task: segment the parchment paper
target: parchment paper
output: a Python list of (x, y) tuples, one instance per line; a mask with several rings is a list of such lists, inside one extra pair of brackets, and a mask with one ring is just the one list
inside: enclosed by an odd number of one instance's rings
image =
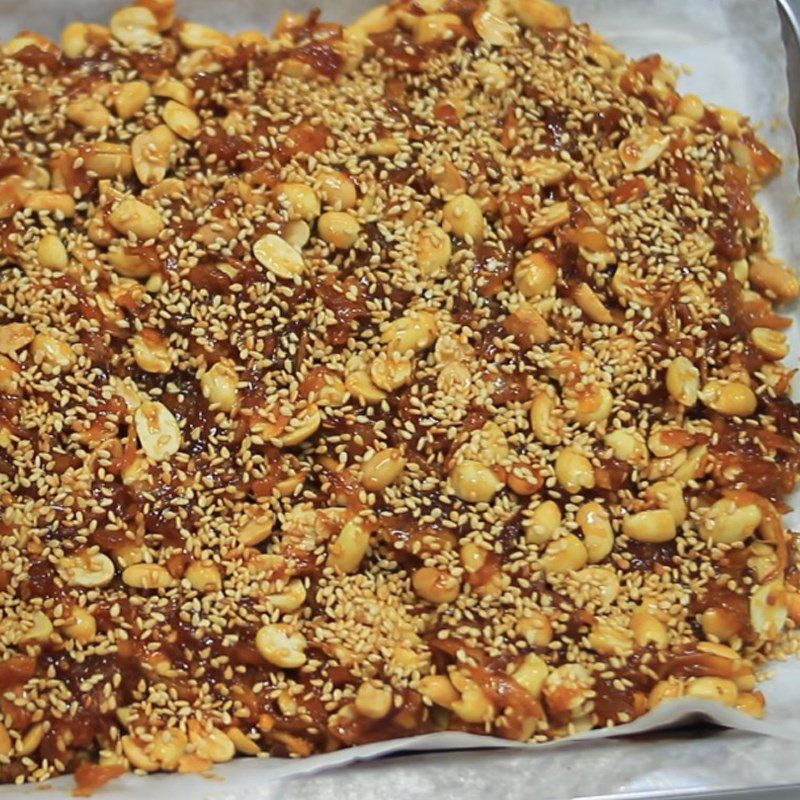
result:
[[(691, 69), (679, 82), (680, 91), (695, 91), (707, 101), (733, 107), (761, 125), (761, 135), (784, 157), (784, 171), (758, 198), (772, 219), (776, 252), (795, 266), (800, 264), (800, 237), (796, 233), (800, 215), (797, 152), (788, 107), (786, 60), (777, 8), (773, 0), (571, 0), (574, 19), (586, 21), (629, 55), (641, 56), (658, 51), (675, 64)], [(455, 733), (441, 733), (357, 747), (305, 759), (242, 759), (214, 768), (220, 783), (199, 776), (153, 775), (145, 783), (130, 775), (103, 789), (99, 796), (112, 800), (142, 797), (144, 790), (155, 800), (183, 795), (218, 800), (265, 797), (264, 780), (302, 774), (403, 750), (427, 751), (484, 748), (529, 748), (531, 757), (543, 757), (555, 748), (571, 747), (574, 742), (650, 731), (699, 718), (724, 726), (798, 742), (800, 755), (800, 662), (792, 660), (770, 666), (775, 675), (760, 685), (767, 698), (767, 716), (759, 721), (711, 702), (686, 699), (663, 706), (632, 723), (609, 730), (593, 731), (554, 743), (530, 746), (495, 738)], [(179, 0), (180, 15), (231, 31), (255, 28), (269, 32), (286, 4), (293, 10), (306, 10), (319, 3), (328, 18), (347, 21), (370, 7), (378, 0), (315, 0)], [(55, 37), (63, 26), (74, 19), (105, 22), (121, 0), (0, 0), (0, 40), (28, 27)], [(646, 747), (623, 740), (618, 743), (622, 755), (625, 747), (636, 749), (636, 758), (652, 759), (654, 769), (663, 766), (670, 750), (650, 741)], [(2, 787), (0, 797), (36, 797), (37, 787)], [(70, 796), (71, 778), (58, 780), (47, 797), (56, 800)], [(800, 367), (800, 324), (790, 330), (791, 359)], [(800, 531), (800, 512), (788, 517), (789, 526)]]

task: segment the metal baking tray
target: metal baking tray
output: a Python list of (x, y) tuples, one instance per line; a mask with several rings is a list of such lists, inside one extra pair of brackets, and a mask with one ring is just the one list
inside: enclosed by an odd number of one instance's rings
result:
[[(690, 729), (669, 731), (638, 738), (597, 740), (590, 743), (578, 743), (552, 750), (533, 759), (525, 750), (484, 750), (402, 754), (300, 777), (266, 780), (249, 791), (248, 800), (392, 800), (433, 800), (534, 797), (538, 800), (728, 800), (745, 797), (752, 800), (800, 800), (800, 748), (796, 742), (715, 728), (694, 726)], [(800, 0), (750, 0), (755, 4), (777, 3), (782, 14), (784, 40), (788, 56), (790, 94), (789, 103), (800, 150)], [(636, 750), (657, 737), (664, 751), (663, 771), (643, 764)], [(219, 781), (208, 781), (208, 789), (192, 795), (201, 800), (212, 794), (215, 800), (245, 800), (245, 795)], [(261, 0), (267, 9), (299, 5), (306, 0)], [(99, 0), (91, 5), (97, 15), (102, 9), (124, 5), (123, 0)], [(148, 790), (138, 783), (127, 797), (136, 798)], [(225, 4), (233, 15), (237, 0)], [(47, 27), (56, 27), (62, 20), (50, 19)], [(180, 0), (188, 13), (192, 0)], [(74, 17), (64, 3), (65, 17)], [(33, 788), (26, 798), (40, 793)]]

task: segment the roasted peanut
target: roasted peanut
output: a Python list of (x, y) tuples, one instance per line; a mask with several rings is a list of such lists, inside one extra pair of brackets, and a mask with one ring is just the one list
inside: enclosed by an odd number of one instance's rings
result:
[(582, 489), (593, 489), (596, 481), (593, 467), (588, 458), (573, 448), (562, 448), (559, 453), (555, 463), (556, 477), (563, 488), (571, 494), (579, 494)]
[(263, 658), (278, 667), (284, 669), (292, 669), (300, 667), (306, 663), (307, 657), (305, 651), (307, 647), (307, 642), (305, 638), (300, 632), (292, 630), (287, 624), (269, 624), (260, 628), (256, 636), (256, 647)]
[(669, 541), (675, 538), (677, 534), (676, 523), (670, 511), (663, 509), (656, 509), (627, 515), (623, 520), (622, 528), (625, 535), (635, 540), (650, 543), (659, 543)]
[(460, 584), (458, 579), (448, 573), (433, 567), (421, 567), (414, 572), (412, 578), (412, 586), (416, 594), (423, 599), (433, 604), (451, 603), (457, 598), (460, 592)]

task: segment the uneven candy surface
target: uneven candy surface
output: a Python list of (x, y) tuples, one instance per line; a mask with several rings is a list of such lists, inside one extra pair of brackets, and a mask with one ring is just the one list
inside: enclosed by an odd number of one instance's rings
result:
[(58, 45), (29, 32), (4, 45), (0, 72), (0, 778), (22, 782), (76, 769), (79, 785), (90, 788), (127, 769), (197, 771), (240, 754), (304, 755), (389, 737), (449, 728), (538, 741), (628, 721), (663, 701), (688, 693), (762, 714), (753, 668), (789, 644), (800, 617), (796, 541), (780, 520), (800, 462), (798, 410), (788, 395), (786, 319), (772, 307), (799, 294), (794, 271), (774, 260), (753, 192), (781, 166), (740, 115), (676, 93), (674, 71), (656, 55), (633, 63), (545, 0), (416, 0), (379, 8), (349, 27), (286, 14), (272, 39), (250, 32), (234, 37), (176, 18), (170, 0), (143, 0), (101, 25), (72, 24)]

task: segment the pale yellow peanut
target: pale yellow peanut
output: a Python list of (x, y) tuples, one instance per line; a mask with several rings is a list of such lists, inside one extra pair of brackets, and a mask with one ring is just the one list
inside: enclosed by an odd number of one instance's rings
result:
[(273, 530), (275, 522), (275, 516), (273, 512), (268, 509), (261, 510), (252, 518), (239, 527), (237, 532), (237, 536), (242, 543), (247, 546), (254, 546), (267, 539)]
[(676, 525), (682, 525), (687, 515), (687, 506), (680, 483), (673, 479), (667, 479), (653, 483), (645, 490), (645, 497), (671, 513)]
[(474, 62), (474, 69), (480, 83), (484, 90), (488, 92), (499, 92), (507, 89), (511, 86), (513, 78), (511, 73), (506, 69), (500, 65), (489, 59), (480, 59)]
[(115, 573), (114, 562), (106, 555), (98, 552), (94, 553), (86, 552), (62, 558), (57, 564), (57, 568), (60, 575), (69, 586), (78, 586), (86, 588), (93, 588), (106, 586), (112, 581)]
[(21, 394), (21, 370), (19, 366), (16, 362), (7, 356), (0, 354), (0, 390), (6, 394), (17, 395)]
[(441, 194), (446, 200), (465, 193), (467, 189), (467, 184), (459, 171), (451, 161), (443, 161), (434, 165), (428, 170), (427, 175), (432, 184), (439, 189)]
[(413, 365), (410, 359), (393, 352), (386, 350), (378, 354), (370, 366), (369, 375), (371, 382), (381, 390), (394, 391), (408, 382), (412, 376)]
[(546, 500), (539, 505), (523, 519), (523, 525), (526, 541), (535, 544), (543, 544), (551, 539), (561, 524), (562, 516), (559, 506), (553, 500)]
[(583, 542), (575, 534), (568, 534), (560, 538), (549, 542), (541, 559), (542, 567), (546, 573), (560, 573), (579, 570), (588, 563), (588, 552)]
[(154, 589), (167, 588), (178, 583), (164, 566), (156, 564), (146, 564), (142, 563), (132, 565), (123, 570), (122, 579), (125, 584), (134, 588), (147, 589), (145, 590)]
[(781, 301), (794, 300), (800, 293), (800, 281), (795, 270), (775, 259), (765, 256), (757, 255), (750, 258), (749, 278), (752, 284), (769, 296)]
[(97, 142), (86, 146), (84, 154), (84, 164), (86, 169), (94, 173), (100, 178), (124, 178), (130, 176), (133, 171), (133, 165), (130, 147), (124, 144), (117, 144), (109, 142)]
[(697, 445), (690, 449), (684, 462), (675, 469), (673, 476), (676, 480), (684, 482), (690, 480), (700, 477), (708, 471), (708, 446), (704, 444)]
[(633, 428), (617, 429), (607, 434), (604, 438), (605, 444), (610, 447), (615, 458), (626, 463), (639, 467), (646, 466), (648, 459), (648, 453), (646, 444), (641, 434)]
[(106, 27), (97, 24), (74, 22), (65, 27), (61, 35), (61, 45), (64, 55), (70, 58), (81, 58), (89, 49), (106, 43), (110, 37), (110, 32)]
[(699, 393), (700, 400), (708, 407), (724, 415), (731, 416), (749, 416), (755, 412), (758, 402), (757, 396), (749, 386), (739, 382), (727, 380), (718, 380), (712, 379), (707, 382)]
[(134, 198), (127, 198), (120, 202), (108, 217), (109, 223), (118, 231), (123, 234), (131, 234), (140, 239), (149, 239), (156, 238), (164, 228), (164, 221), (160, 213), (152, 207)]
[(670, 137), (661, 133), (657, 127), (647, 126), (636, 131), (621, 141), (618, 149), (620, 157), (627, 172), (637, 172), (645, 170), (652, 166), (666, 150), (670, 141)]
[(231, 727), (226, 730), (226, 734), (233, 744), (237, 752), (250, 756), (255, 756), (262, 752), (260, 747), (257, 742), (252, 739), (239, 728)]
[(114, 98), (114, 105), (117, 116), (124, 120), (126, 120), (132, 117), (144, 108), (151, 95), (150, 85), (146, 81), (140, 80), (134, 80), (123, 84), (119, 87)]
[(458, 194), (445, 204), (443, 211), (443, 226), (445, 231), (451, 232), (458, 237), (467, 241), (479, 243), (483, 239), (485, 223), (482, 210), (477, 202), (467, 194)]
[(423, 45), (453, 38), (455, 31), (462, 25), (460, 17), (451, 13), (430, 13), (418, 18), (414, 25), (414, 39), (418, 44)]
[(183, 578), (189, 582), (192, 587), (198, 591), (207, 592), (211, 592), (220, 591), (222, 587), (222, 579), (218, 565), (211, 562), (201, 562), (197, 561), (188, 565), (184, 573)]
[(274, 234), (268, 234), (255, 242), (253, 246), (253, 253), (258, 262), (279, 278), (288, 279), (301, 275), (305, 270), (305, 262), (301, 253), (282, 238)]
[(699, 122), (705, 114), (705, 107), (700, 97), (695, 94), (687, 94), (681, 98), (675, 110), (677, 114), (690, 119), (695, 122)]
[(517, 634), (523, 637), (530, 646), (543, 648), (548, 646), (553, 638), (553, 628), (549, 618), (541, 612), (527, 612), (527, 614), (519, 618), (515, 629)]
[(236, 405), (238, 398), (238, 376), (233, 362), (223, 359), (214, 364), (211, 368), (204, 372), (200, 380), (201, 391), (204, 397), (213, 405), (228, 413), (232, 411)]
[(0, 326), (0, 353), (7, 355), (11, 355), (24, 348), (34, 340), (36, 334), (34, 328), (30, 325), (26, 323), (9, 323), (4, 325)]
[(32, 616), (30, 621), (30, 625), (20, 637), (19, 644), (28, 644), (43, 643), (49, 640), (54, 630), (52, 622), (48, 616), (40, 611), (35, 611)]
[(213, 763), (223, 763), (231, 760), (236, 753), (234, 742), (224, 732), (213, 726), (203, 727), (199, 725), (193, 726), (190, 722), (189, 733), (189, 742), (193, 747), (196, 755)]
[(699, 393), (699, 370), (689, 359), (683, 356), (678, 356), (671, 361), (666, 371), (666, 383), (667, 391), (674, 400), (682, 405), (689, 407), (694, 406), (697, 401)]
[(580, 582), (592, 601), (608, 607), (620, 593), (620, 582), (612, 568), (601, 566), (588, 566), (577, 571), (574, 575), (574, 579)]
[(460, 554), (460, 558), (465, 570), (469, 573), (474, 573), (480, 570), (485, 564), (489, 551), (485, 548), (479, 546), (472, 543), (466, 543), (461, 547)]
[(21, 738), (16, 741), (14, 749), (14, 754), (19, 757), (30, 756), (34, 753), (42, 742), (46, 732), (45, 724), (40, 722), (33, 725), (25, 732)]
[(583, 665), (567, 663), (553, 669), (545, 682), (543, 689), (543, 695), (548, 708), (557, 713), (569, 712), (573, 718), (584, 715), (586, 711), (586, 704), (590, 700), (594, 679), (590, 672)]
[(307, 642), (305, 636), (283, 623), (265, 625), (259, 629), (255, 639), (256, 648), (264, 659), (276, 666), (283, 669), (295, 669), (306, 663), (307, 658), (306, 654)]
[(516, 668), (512, 674), (513, 679), (529, 692), (533, 697), (538, 698), (541, 694), (546, 679), (551, 669), (544, 660), (536, 654), (530, 653), (525, 656), (520, 665)]
[(55, 43), (44, 35), (29, 31), (25, 31), (20, 33), (16, 36), (6, 41), (3, 47), (4, 55), (15, 55), (28, 47), (34, 47), (45, 50), (47, 52), (55, 52), (56, 48)]
[(756, 633), (768, 640), (775, 640), (784, 629), (789, 615), (788, 605), (786, 601), (787, 593), (782, 580), (776, 580), (759, 586), (751, 595), (749, 608), (751, 624)]
[(713, 637), (722, 642), (728, 641), (735, 636), (739, 632), (741, 625), (741, 621), (736, 614), (726, 609), (714, 607), (705, 610), (700, 617), (700, 623), (704, 633), (708, 637)]
[(589, 502), (581, 505), (577, 512), (576, 519), (583, 535), (583, 540), (588, 556), (589, 563), (598, 563), (608, 556), (613, 548), (614, 542), (614, 533), (607, 510), (598, 502)]
[(150, 756), (147, 751), (147, 745), (142, 741), (130, 735), (126, 735), (121, 738), (120, 743), (123, 753), (133, 767), (149, 772), (156, 772), (159, 768), (159, 764), (156, 759)]
[(173, 367), (173, 355), (166, 339), (157, 331), (149, 329), (133, 337), (132, 342), (134, 358), (139, 367), (148, 372), (157, 373), (168, 373)]
[(60, 214), (66, 217), (72, 217), (75, 213), (75, 199), (65, 192), (58, 190), (41, 189), (30, 192), (26, 197), (24, 201), (24, 207), (30, 210), (40, 212), (47, 212)]
[(163, 181), (171, 164), (173, 149), (177, 141), (175, 136), (167, 125), (159, 125), (150, 130), (137, 134), (132, 141), (131, 150), (133, 166), (139, 180), (147, 186), (152, 186)]
[(571, 18), (568, 9), (547, 0), (509, 0), (509, 5), (513, 13), (518, 16), (520, 20), (525, 26), (534, 30), (545, 29), (565, 29), (571, 26)]
[(306, 221), (299, 219), (289, 221), (285, 224), (281, 233), (281, 237), (297, 250), (300, 251), (305, 247), (309, 240), (311, 235), (311, 229), (309, 225)]
[(152, 87), (152, 95), (158, 97), (164, 97), (175, 101), (184, 106), (192, 106), (194, 102), (194, 96), (192, 90), (184, 83), (174, 78), (168, 77), (163, 77), (156, 81)]
[(765, 700), (764, 695), (760, 692), (740, 692), (737, 698), (735, 708), (741, 712), (757, 718), (763, 717), (765, 710)]
[(390, 158), (400, 152), (402, 148), (400, 143), (395, 137), (384, 137), (370, 143), (366, 146), (365, 153), (370, 156), (385, 157)]
[(593, 489), (596, 481), (593, 467), (589, 459), (574, 448), (564, 448), (559, 451), (555, 464), (555, 472), (557, 480), (564, 489), (572, 494), (578, 494), (584, 489)]
[(668, 631), (664, 623), (653, 614), (644, 608), (639, 608), (634, 611), (631, 617), (630, 625), (634, 640), (638, 646), (643, 647), (653, 644), (660, 650), (666, 649), (668, 642)]
[(354, 702), (355, 708), (358, 713), (371, 719), (381, 719), (387, 716), (391, 710), (393, 697), (391, 687), (371, 682), (364, 682), (358, 688)]
[(62, 633), (67, 637), (76, 641), (82, 644), (87, 644), (95, 638), (97, 628), (94, 616), (85, 608), (78, 606), (74, 606), (70, 611), (65, 623), (61, 629)]
[(178, 451), (182, 441), (180, 428), (175, 418), (166, 406), (157, 401), (145, 401), (135, 411), (134, 418), (136, 433), (142, 448), (148, 457), (156, 461), (168, 459)]
[(571, 210), (568, 202), (558, 202), (545, 206), (532, 214), (527, 229), (529, 237), (534, 238), (545, 235), (556, 228), (568, 222), (571, 216)]
[(327, 565), (345, 574), (350, 574), (357, 571), (369, 547), (370, 531), (357, 516), (348, 521), (337, 536), (330, 543), (328, 549)]
[(652, 688), (648, 697), (647, 705), (649, 709), (655, 708), (666, 701), (677, 699), (684, 696), (684, 686), (683, 682), (672, 679), (668, 680), (660, 681)]
[(763, 515), (758, 505), (754, 504), (738, 505), (732, 498), (723, 498), (717, 501), (704, 512), (698, 532), (702, 539), (719, 543), (730, 544), (736, 542), (741, 542), (752, 536), (762, 521)]
[(552, 331), (546, 319), (533, 303), (523, 302), (518, 306), (514, 312), (507, 317), (505, 327), (515, 334), (523, 334), (529, 337), (534, 344), (544, 344), (552, 338)]
[(488, 4), (479, 7), (473, 14), (472, 21), (476, 31), (482, 40), (488, 44), (495, 46), (513, 45), (517, 40), (517, 32), (513, 25), (502, 15), (503, 8)]
[(187, 745), (187, 738), (185, 733), (177, 728), (169, 728), (160, 730), (153, 734), (152, 739), (144, 746), (148, 757), (152, 759), (162, 768), (166, 770), (173, 770), (177, 769), (179, 761), (185, 752)]
[(731, 680), (709, 676), (688, 679), (684, 692), (686, 696), (717, 701), (731, 707), (736, 705), (738, 694), (737, 685)]
[(578, 395), (573, 414), (578, 424), (587, 425), (593, 422), (602, 422), (609, 417), (613, 408), (613, 396), (608, 388), (601, 386), (595, 386), (583, 391)]
[(65, 270), (69, 263), (68, 254), (66, 248), (58, 236), (51, 234), (46, 234), (41, 238), (37, 247), (37, 259), (42, 266), (48, 269), (59, 270)]
[(435, 315), (430, 311), (422, 309), (409, 312), (388, 324), (381, 333), (381, 341), (387, 345), (389, 350), (401, 355), (409, 351), (417, 353), (426, 349), (433, 345), (438, 335), (438, 325)]
[(271, 604), (280, 610), (287, 613), (291, 613), (301, 608), (307, 598), (307, 590), (301, 579), (294, 579), (289, 581), (286, 585), (267, 595), (266, 598)]
[(455, 688), (459, 693), (460, 697), (451, 704), (452, 709), (461, 720), (472, 724), (483, 723), (491, 721), (496, 713), (491, 701), (476, 682), (462, 673), (454, 670), (451, 674), (451, 680)]
[(432, 703), (449, 709), (459, 698), (459, 695), (448, 676), (444, 675), (429, 675), (421, 678), (416, 685), (416, 689), (421, 695)]
[(432, 567), (420, 567), (413, 573), (411, 582), (414, 592), (421, 598), (433, 604), (451, 603), (458, 597), (461, 589), (459, 579), (445, 571)]
[(607, 656), (627, 656), (633, 651), (633, 635), (631, 630), (622, 628), (608, 623), (596, 622), (588, 636), (589, 646), (600, 655)]
[(38, 333), (33, 339), (30, 346), (34, 362), (42, 367), (45, 372), (56, 372), (68, 368), (76, 362), (76, 353), (68, 343), (48, 333)]
[(176, 0), (136, 0), (136, 5), (143, 6), (149, 9), (153, 14), (157, 21), (158, 27), (160, 31), (165, 31), (172, 27), (175, 21), (176, 15)]
[(675, 538), (677, 534), (676, 523), (670, 511), (663, 509), (655, 509), (627, 515), (623, 520), (622, 525), (623, 533), (630, 538), (639, 541), (649, 543), (661, 543), (669, 541)]
[(397, 448), (386, 448), (375, 453), (362, 467), (362, 483), (369, 491), (380, 491), (395, 482), (403, 472), (406, 462), (401, 450)]
[(333, 170), (325, 170), (319, 174), (316, 183), (317, 194), (322, 202), (336, 211), (347, 211), (355, 206), (358, 198), (356, 186), (349, 176), (342, 172)]
[(770, 359), (779, 360), (785, 358), (789, 352), (789, 348), (786, 335), (783, 332), (767, 328), (757, 327), (750, 331), (750, 339), (760, 352)]
[(560, 443), (563, 423), (555, 414), (557, 396), (551, 386), (547, 390), (539, 392), (532, 400), (529, 414), (531, 427), (536, 438), (545, 445), (555, 446)]
[(92, 97), (85, 97), (69, 102), (65, 109), (66, 117), (76, 125), (88, 130), (98, 131), (110, 125), (112, 121), (112, 116), (102, 103)]
[(343, 211), (327, 211), (320, 216), (317, 223), (318, 234), (329, 244), (336, 249), (349, 249), (355, 244), (360, 232), (360, 224), (357, 218), (349, 212)]
[(310, 404), (296, 413), (279, 437), (281, 446), (288, 447), (296, 446), (310, 438), (320, 428), (322, 417), (317, 404)]
[(288, 219), (297, 219), (308, 221), (316, 219), (320, 214), (321, 209), (319, 197), (313, 188), (302, 183), (296, 182), (280, 183), (274, 190), (274, 196), (279, 207), (285, 211)]
[(524, 175), (534, 179), (540, 186), (545, 187), (559, 184), (570, 172), (571, 168), (570, 164), (564, 161), (536, 156), (521, 163), (521, 170)]
[(200, 132), (202, 125), (201, 121), (197, 114), (190, 108), (174, 100), (168, 100), (162, 110), (162, 118), (167, 127), (177, 136), (183, 139), (191, 140), (196, 138)]
[(230, 44), (230, 36), (210, 26), (198, 23), (183, 21), (177, 31), (178, 38), (183, 46), (190, 50), (203, 50), (226, 46)]
[(358, 370), (348, 373), (345, 377), (345, 386), (348, 392), (364, 404), (374, 404), (379, 403), (387, 397), (386, 393), (373, 383), (369, 373), (365, 370)]
[(515, 287), (526, 297), (530, 298), (548, 294), (554, 285), (558, 275), (558, 268), (552, 257), (545, 253), (536, 251), (523, 257), (515, 266), (513, 276)]
[(10, 756), (13, 750), (13, 744), (7, 727), (0, 721), (0, 756), (7, 758)]
[(114, 13), (110, 20), (109, 27), (112, 34), (121, 44), (131, 48), (141, 48), (160, 43), (161, 39), (158, 29), (158, 23), (154, 15), (149, 9), (139, 6), (129, 6), (120, 9)]
[(489, 467), (477, 461), (471, 460), (464, 460), (454, 466), (450, 473), (449, 478), (453, 490), (458, 497), (467, 502), (474, 503), (489, 502), (501, 488), (503, 484), (492, 471)]
[(594, 290), (586, 283), (580, 283), (573, 293), (573, 297), (577, 305), (586, 315), (591, 320), (599, 324), (609, 324), (613, 323), (613, 317), (608, 309)]

